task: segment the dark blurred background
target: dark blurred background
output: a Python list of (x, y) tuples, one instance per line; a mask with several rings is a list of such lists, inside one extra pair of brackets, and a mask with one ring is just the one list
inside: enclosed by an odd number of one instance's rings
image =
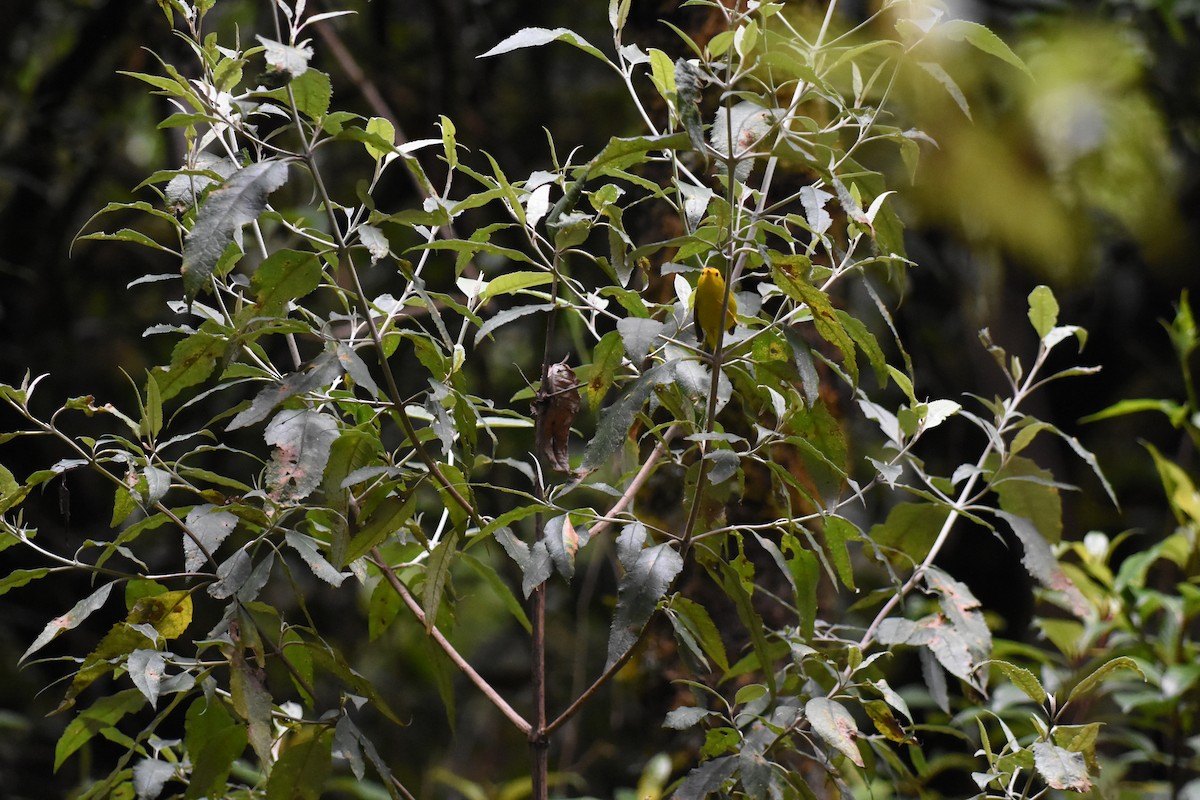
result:
[[(1185, 439), (1159, 417), (1141, 416), (1082, 426), (1076, 420), (1125, 397), (1182, 397), (1181, 378), (1160, 319), (1170, 317), (1181, 290), (1200, 283), (1200, 2), (1184, 0), (954, 2), (953, 13), (989, 25), (1025, 58), (1036, 80), (970, 49), (947, 50), (943, 61), (971, 104), (970, 121), (934, 82), (915, 80), (898, 88), (899, 112), (939, 142), (925, 149), (914, 185), (888, 152), (863, 157), (889, 172), (908, 228), (909, 255), (917, 264), (907, 275), (895, 317), (918, 369), (918, 392), (936, 398), (1003, 391), (992, 359), (976, 344), (980, 327), (1015, 353), (1033, 353), (1024, 297), (1039, 283), (1050, 284), (1062, 304), (1061, 320), (1091, 331), (1083, 362), (1103, 365), (1100, 376), (1064, 381), (1040, 396), (1034, 412), (1080, 438), (1097, 456), (1122, 499), (1120, 511), (1105, 502), (1098, 482), (1067, 449), (1048, 442), (1036, 456), (1083, 491), (1067, 496), (1066, 535), (1137, 528), (1152, 539), (1172, 527), (1154, 468), (1138, 441), (1147, 439), (1191, 470), (1197, 465)], [(171, 110), (141, 83), (117, 71), (158, 72), (154, 51), (170, 63), (187, 63), (185, 46), (169, 33), (159, 6), (146, 0), (44, 0), (5, 6), (0, 60), (0, 383), (18, 383), (26, 372), (50, 374), (39, 389), (43, 412), (80, 393), (128, 407), (134, 403), (130, 380), (169, 357), (170, 340), (141, 333), (166, 318), (176, 284), (125, 285), (143, 275), (177, 270), (168, 258), (130, 244), (72, 240), (107, 202), (154, 198), (132, 190), (152, 171), (180, 165), (180, 144), (155, 124)], [(550, 164), (544, 127), (553, 135), (560, 159), (575, 146), (590, 154), (610, 137), (639, 131), (619, 86), (595, 59), (561, 43), (478, 61), (475, 56), (523, 26), (572, 27), (602, 49), (611, 49), (604, 0), (565, 3), (542, 0), (376, 0), (346, 4), (359, 14), (327, 25), (337, 40), (313, 33), (316, 65), (332, 75), (335, 106), (368, 115), (390, 114), (408, 139), (436, 136), (439, 114), (454, 120), (460, 144), (490, 152), (514, 180)], [(74, 761), (50, 779), (53, 744), (67, 719), (42, 716), (57, 704), (60, 688), (34, 694), (58, 673), (53, 663), (16, 670), (15, 661), (45, 624), (84, 592), (47, 581), (0, 596), (0, 796), (61, 797), (87, 767)], [(663, 18), (701, 38), (713, 32), (710, 12), (660, 0), (634, 0), (628, 40), (682, 54)], [(474, 756), (473, 774), (519, 775), (524, 764), (487, 764), (489, 728), (459, 727), (454, 751), (429, 758), (420, 748), (439, 738), (410, 729), (394, 733), (396, 752), (412, 752), (411, 767)], [(63, 518), (56, 484), (39, 499), (47, 541), (61, 541), (110, 513), (111, 496), (81, 479), (70, 484), (70, 519)], [(0, 459), (19, 479), (63, 455), (39, 440), (0, 445)], [(631, 785), (648, 753), (623, 753), (619, 741), (576, 751), (612, 767), (614, 785)], [(1029, 608), (1011, 609), (1011, 579), (1022, 574), (1014, 558), (1012, 571), (968, 580), (986, 603), (1026, 621)], [(260, 31), (265, 2), (220, 0), (215, 14), (223, 33)], [(410, 184), (394, 175), (375, 198), (381, 207), (401, 209), (416, 202)], [(640, 700), (630, 695), (606, 723), (654, 729), (660, 717), (636, 720)], [(93, 223), (86, 230), (145, 226), (142, 216), (115, 213)], [(415, 720), (442, 720), (431, 688), (426, 708), (406, 707)], [(461, 696), (460, 716), (490, 715), (469, 692)], [(873, 3), (842, 3), (843, 21), (861, 19)], [(426, 681), (420, 664), (394, 664), (402, 680)], [(947, 438), (943, 451), (950, 459), (976, 445)], [(34, 564), (14, 548), (3, 553), (6, 567)], [(16, 429), (20, 420), (0, 411), (0, 432)], [(821, 11), (823, 4), (796, 2), (795, 13)], [(354, 176), (334, 194), (352, 196)], [(359, 654), (385, 663), (394, 653)], [(509, 666), (496, 657), (497, 681)]]

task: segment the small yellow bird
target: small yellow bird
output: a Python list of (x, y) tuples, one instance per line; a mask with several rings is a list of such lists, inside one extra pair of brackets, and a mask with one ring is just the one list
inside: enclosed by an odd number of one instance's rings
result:
[(706, 345), (709, 352), (714, 352), (720, 336), (724, 330), (731, 330), (735, 327), (737, 306), (736, 299), (731, 293), (723, 326), (718, 324), (726, 286), (720, 270), (711, 267), (707, 267), (702, 270), (693, 298), (694, 321), (697, 339)]

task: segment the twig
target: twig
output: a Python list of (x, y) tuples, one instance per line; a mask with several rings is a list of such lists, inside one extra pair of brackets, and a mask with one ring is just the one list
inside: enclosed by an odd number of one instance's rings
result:
[(592, 526), (589, 530), (589, 537), (597, 536), (613, 523), (613, 519), (626, 509), (653, 472), (657, 462), (668, 452), (670, 442), (680, 431), (680, 425), (672, 425), (664, 434), (662, 438), (644, 462), (621, 496), (600, 522)]
[(635, 642), (594, 681), (585, 691), (551, 722), (545, 726), (545, 736), (550, 735), (574, 716), (592, 696), (618, 672), (628, 661), (637, 649), (649, 628), (649, 619)]
[(371, 560), (381, 571), (391, 586), (417, 620), (424, 626), (428, 633), (462, 673), (523, 733), (528, 735), (533, 728), (471, 665), (444, 636), (436, 626), (428, 624), (424, 611), (399, 578), (392, 567), (385, 562), (377, 547), (371, 549)]

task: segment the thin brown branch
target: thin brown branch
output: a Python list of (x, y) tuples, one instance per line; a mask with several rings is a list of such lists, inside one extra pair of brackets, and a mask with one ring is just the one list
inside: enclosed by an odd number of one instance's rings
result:
[(403, 784), (399, 779), (392, 775), (391, 778), (392, 785), (401, 793), (406, 800), (417, 800), (411, 793)]
[(532, 609), (531, 686), (533, 697), (533, 720), (528, 733), (531, 758), (531, 797), (535, 800), (545, 800), (548, 795), (549, 761), (548, 757), (549, 733), (546, 727), (546, 673), (545, 650), (545, 619), (546, 609), (545, 596), (546, 582), (533, 589), (531, 597)]
[(680, 425), (671, 425), (642, 465), (621, 496), (605, 515), (604, 519), (592, 526), (589, 530), (589, 536), (594, 537), (600, 534), (613, 523), (614, 519), (626, 509), (648, 479), (657, 463), (668, 451), (670, 441), (680, 432)]
[(551, 722), (545, 726), (544, 734), (548, 737), (573, 717), (583, 706), (590, 699), (627, 663), (637, 649), (649, 628), (649, 619), (633, 645), (609, 666), (605, 670), (585, 691)]
[(391, 566), (386, 563), (376, 546), (371, 552), (371, 561), (383, 574), (388, 582), (412, 614), (456, 666), (484, 695), (494, 705), (523, 733), (528, 735), (533, 728), (471, 665), (444, 636), (436, 626), (428, 623), (425, 613)]

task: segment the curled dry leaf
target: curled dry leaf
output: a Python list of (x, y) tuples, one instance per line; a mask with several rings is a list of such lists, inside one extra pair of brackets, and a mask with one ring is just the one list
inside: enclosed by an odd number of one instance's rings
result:
[(579, 381), (573, 370), (564, 361), (550, 365), (545, 383), (535, 395), (532, 410), (537, 419), (537, 452), (555, 471), (571, 472), (568, 444), (571, 426), (580, 406)]

